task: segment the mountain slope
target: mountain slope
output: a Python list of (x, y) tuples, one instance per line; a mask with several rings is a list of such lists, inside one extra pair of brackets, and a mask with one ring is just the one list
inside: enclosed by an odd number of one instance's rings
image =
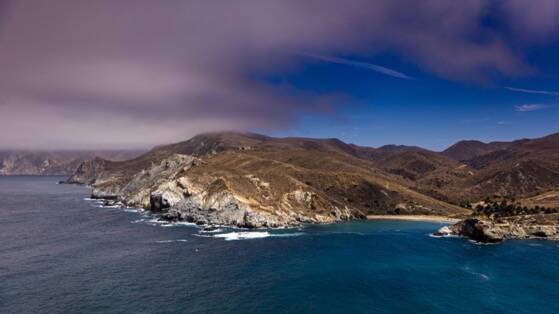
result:
[(460, 141), (446, 149), (441, 154), (449, 157), (459, 161), (463, 161), (492, 152), (498, 149), (497, 145), (493, 145), (490, 143), (485, 143), (480, 141), (472, 140), (467, 140), (465, 141)]
[[(376, 167), (374, 161), (368, 158), (369, 149), (347, 144), (335, 139), (273, 138), (254, 134), (229, 133), (215, 133), (196, 136), (185, 142), (159, 147), (133, 160), (122, 162), (111, 162), (98, 160), (87, 163), (71, 178), (71, 182), (93, 183), (95, 196), (118, 198), (128, 204), (166, 212), (167, 217), (201, 223), (237, 225), (249, 227), (291, 225), (303, 222), (330, 222), (364, 217), (369, 214), (425, 214), (460, 215), (467, 214), (466, 210), (415, 191), (413, 182), (386, 172)], [(419, 172), (429, 171), (418, 165)]]
[(184, 142), (158, 147), (132, 160), (118, 162), (96, 159), (83, 163), (69, 182), (94, 184), (96, 196), (118, 198), (131, 205), (164, 211), (174, 219), (182, 219), (206, 223), (219, 223), (251, 226), (266, 225), (287, 225), (303, 221), (312, 222), (328, 222), (363, 217), (369, 214), (426, 214), (463, 215), (468, 211), (452, 204), (475, 203), (488, 198), (495, 199), (510, 198), (532, 204), (545, 199), (548, 208), (559, 207), (554, 193), (559, 187), (559, 134), (554, 134), (538, 139), (488, 143), (492, 149), (477, 150), (470, 159), (459, 161), (443, 153), (438, 153), (412, 146), (387, 146), (379, 148), (362, 147), (335, 139), (276, 138), (250, 133), (204, 133)]
[[(489, 197), (510, 197), (521, 198), (540, 193), (559, 187), (559, 132), (548, 136), (536, 139), (526, 139), (510, 142), (501, 142), (496, 144), (499, 148), (485, 154), (476, 156), (463, 162), (475, 169), (475, 174), (465, 180), (457, 180), (447, 188), (445, 193), (452, 196), (456, 200), (460, 199), (477, 200)], [(559, 208), (559, 202), (554, 206)]]

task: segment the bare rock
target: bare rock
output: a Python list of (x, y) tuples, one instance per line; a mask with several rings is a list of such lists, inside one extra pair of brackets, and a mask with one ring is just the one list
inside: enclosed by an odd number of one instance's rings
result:
[(502, 241), (505, 237), (505, 232), (500, 228), (491, 222), (473, 218), (468, 218), (457, 223), (450, 228), (454, 234), (466, 237), (478, 242), (489, 243), (497, 243)]

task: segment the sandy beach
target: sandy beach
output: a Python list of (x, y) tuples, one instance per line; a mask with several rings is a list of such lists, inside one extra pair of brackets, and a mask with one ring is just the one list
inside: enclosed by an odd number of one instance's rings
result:
[(366, 219), (373, 220), (396, 220), (419, 221), (425, 221), (442, 222), (455, 223), (461, 220), (460, 219), (447, 217), (443, 216), (425, 215), (368, 215)]

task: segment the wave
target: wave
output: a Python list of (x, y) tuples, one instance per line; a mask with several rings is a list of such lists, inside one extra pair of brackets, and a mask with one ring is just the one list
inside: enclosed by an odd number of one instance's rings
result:
[(163, 240), (155, 241), (156, 243), (163, 244), (167, 243), (182, 242), (188, 242), (188, 240), (186, 239), (176, 239), (172, 240)]
[(495, 243), (487, 242), (480, 242), (472, 239), (468, 239), (468, 243), (469, 242), (475, 245), (482, 246), (497, 245), (501, 244), (498, 242), (493, 242)]
[(201, 230), (198, 232), (203, 233), (218, 233), (223, 232), (223, 229), (219, 228), (211, 230)]
[(168, 227), (187, 226), (196, 226), (196, 224), (194, 223), (181, 221), (177, 222), (171, 222), (163, 220), (160, 220), (158, 217), (147, 220), (142, 220), (150, 224), (155, 226)]
[(186, 222), (182, 222), (182, 221), (180, 222), (167, 222), (160, 224), (160, 226), (165, 227), (171, 227), (188, 226), (197, 226), (196, 223)]
[(96, 206), (99, 208), (106, 208), (110, 209), (123, 208), (123, 207), (124, 206), (116, 204), (118, 205), (102, 205)]
[(451, 234), (437, 235), (433, 234), (435, 233), (431, 233), (427, 235), (432, 238), (460, 238), (460, 236), (458, 235)]
[(232, 232), (220, 234), (217, 234), (209, 236), (201, 236), (204, 237), (222, 238), (227, 241), (242, 240), (255, 239), (271, 237), (294, 237), (303, 235), (305, 234), (300, 232), (292, 233), (271, 233), (267, 231), (257, 232)]
[(471, 268), (467, 266), (462, 269), (467, 273), (476, 276), (485, 281), (490, 280), (490, 277), (487, 275), (483, 273), (476, 272), (472, 270), (471, 269)]

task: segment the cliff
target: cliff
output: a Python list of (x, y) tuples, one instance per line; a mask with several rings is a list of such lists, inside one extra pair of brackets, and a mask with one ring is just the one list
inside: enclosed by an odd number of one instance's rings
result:
[(124, 162), (111, 162), (99, 159), (84, 163), (68, 182), (93, 184), (93, 197), (116, 198), (127, 204), (160, 212), (168, 219), (189, 221), (201, 224), (214, 224), (233, 225), (242, 227), (285, 226), (307, 223), (326, 223), (354, 219), (363, 219), (370, 214), (431, 214), (451, 216), (464, 216), (468, 210), (417, 192), (409, 181), (381, 170), (356, 147), (336, 140), (291, 138), (281, 139), (254, 134), (225, 133), (199, 135), (185, 142), (159, 147), (135, 159)]

